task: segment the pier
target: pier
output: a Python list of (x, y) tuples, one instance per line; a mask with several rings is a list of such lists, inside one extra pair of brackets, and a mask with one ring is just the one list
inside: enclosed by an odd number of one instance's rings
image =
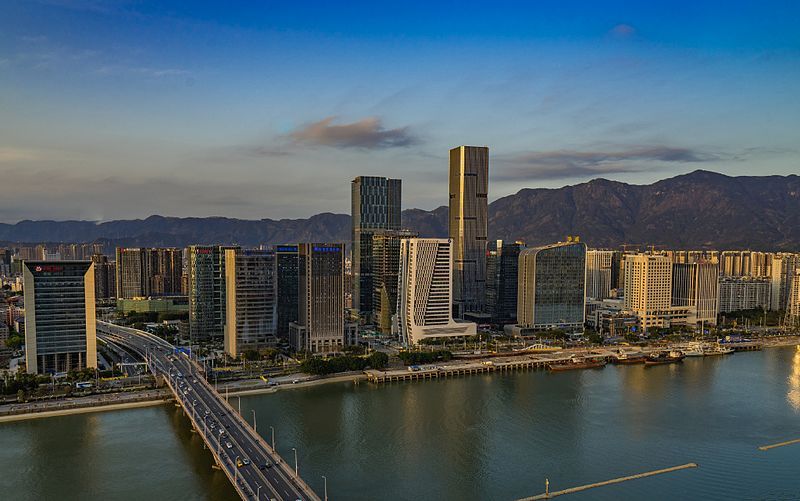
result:
[[(481, 362), (473, 361), (466, 362), (455, 360), (440, 364), (419, 366), (417, 370), (410, 369), (376, 370), (370, 369), (365, 371), (368, 381), (374, 383), (425, 380), (497, 372), (501, 372), (521, 370), (546, 370), (551, 364), (567, 362), (573, 357), (573, 353), (555, 353), (541, 356), (527, 355), (508, 355), (504, 358), (495, 358)], [(595, 350), (587, 353), (576, 353), (575, 356), (596, 359), (602, 359), (609, 362), (613, 355), (609, 350)]]
[[(517, 501), (533, 501), (542, 500), (583, 491), (595, 488), (624, 482), (648, 477), (682, 470), (686, 469), (697, 468), (699, 464), (693, 463), (689, 463), (673, 467), (632, 475), (599, 482), (580, 486), (552, 492), (547, 492), (532, 497), (522, 498)], [(549, 482), (545, 485), (549, 486)]]

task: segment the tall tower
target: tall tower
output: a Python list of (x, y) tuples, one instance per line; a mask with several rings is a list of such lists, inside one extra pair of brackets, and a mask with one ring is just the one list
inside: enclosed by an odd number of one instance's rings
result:
[(224, 333), (224, 347), (226, 354), (237, 358), (242, 352), (252, 349), (257, 350), (266, 346), (275, 344), (276, 318), (275, 283), (275, 256), (273, 250), (239, 249), (225, 249), (226, 311)]
[(418, 345), (422, 340), (435, 338), (470, 336), (476, 335), (476, 324), (469, 322), (456, 322), (452, 317), (452, 247), (450, 239), (418, 238), (408, 238), (400, 240), (400, 259), (398, 276), (397, 311), (401, 339), (405, 345)]
[(461, 317), (467, 312), (482, 312), (484, 308), (486, 277), (486, 253), (488, 226), (488, 181), (489, 151), (488, 147), (460, 146), (450, 150), (449, 199), (449, 236), (453, 242), (453, 279), (453, 298), (456, 316)]
[(27, 372), (33, 374), (52, 374), (97, 367), (94, 267), (92, 261), (61, 261), (57, 262), (25, 261), (23, 265), (25, 312), (25, 335)]
[(351, 182), (352, 248), (353, 308), (363, 315), (369, 316), (374, 312), (373, 297), (373, 275), (372, 238), (376, 232), (387, 230), (399, 230), (401, 225), (401, 180), (370, 176), (358, 176)]
[(319, 353), (340, 351), (344, 345), (344, 259), (345, 245), (340, 243), (300, 243), (299, 248), (299, 293), (298, 318), (297, 322), (290, 322), (290, 338), (296, 349)]

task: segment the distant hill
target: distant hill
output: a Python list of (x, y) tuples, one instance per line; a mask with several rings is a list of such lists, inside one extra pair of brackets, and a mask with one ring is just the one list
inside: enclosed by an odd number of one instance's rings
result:
[[(491, 203), (489, 209), (489, 231), (491, 239), (524, 240), (530, 245), (552, 243), (570, 235), (578, 235), (591, 247), (616, 247), (622, 244), (654, 245), (669, 248), (800, 250), (800, 176), (749, 176), (733, 177), (706, 171), (696, 171), (647, 185), (634, 185), (602, 179), (556, 189), (525, 189)], [(234, 243), (250, 245), (305, 241), (350, 241), (350, 216), (341, 214), (323, 213), (307, 219), (251, 220), (218, 217), (184, 218), (153, 216), (143, 220), (123, 220), (98, 223), (83, 221), (24, 221), (14, 224), (0, 224), (0, 242), (87, 242), (102, 240), (111, 245), (164, 246), (184, 246), (196, 243)], [(447, 206), (430, 211), (411, 209), (403, 211), (403, 226), (419, 232), (421, 236), (447, 236)]]

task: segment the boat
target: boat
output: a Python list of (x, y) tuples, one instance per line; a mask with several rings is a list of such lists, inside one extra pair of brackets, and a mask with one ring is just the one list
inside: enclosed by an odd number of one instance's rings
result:
[(645, 360), (645, 365), (647, 366), (667, 364), (681, 362), (685, 356), (682, 351), (674, 350), (669, 351), (664, 351), (652, 354)]
[(647, 357), (642, 353), (632, 353), (626, 352), (622, 350), (618, 350), (618, 352), (611, 361), (615, 364), (624, 364), (622, 365), (637, 364), (644, 363)]
[(696, 343), (690, 343), (686, 348), (681, 351), (687, 357), (701, 357), (705, 355), (705, 350), (703, 344), (695, 342)]
[(606, 362), (601, 359), (595, 359), (573, 356), (568, 360), (559, 362), (555, 362), (548, 365), (548, 369), (552, 371), (560, 371), (582, 369), (601, 368), (605, 366)]
[(718, 345), (710, 345), (704, 348), (704, 356), (726, 355), (734, 352), (735, 350), (734, 348)]

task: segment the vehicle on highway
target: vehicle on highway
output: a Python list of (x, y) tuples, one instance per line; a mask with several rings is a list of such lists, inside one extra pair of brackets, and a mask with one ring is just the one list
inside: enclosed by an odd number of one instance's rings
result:
[(206, 410), (205, 413), (206, 416), (210, 415), (210, 411), (208, 410)]
[(250, 460), (246, 458), (244, 458), (243, 461), (244, 465), (248, 465), (250, 464)]
[(242, 460), (239, 458), (237, 458), (237, 467), (241, 468), (244, 464)]
[(231, 449), (233, 447), (231, 443), (232, 442), (226, 442), (225, 444), (226, 448)]

